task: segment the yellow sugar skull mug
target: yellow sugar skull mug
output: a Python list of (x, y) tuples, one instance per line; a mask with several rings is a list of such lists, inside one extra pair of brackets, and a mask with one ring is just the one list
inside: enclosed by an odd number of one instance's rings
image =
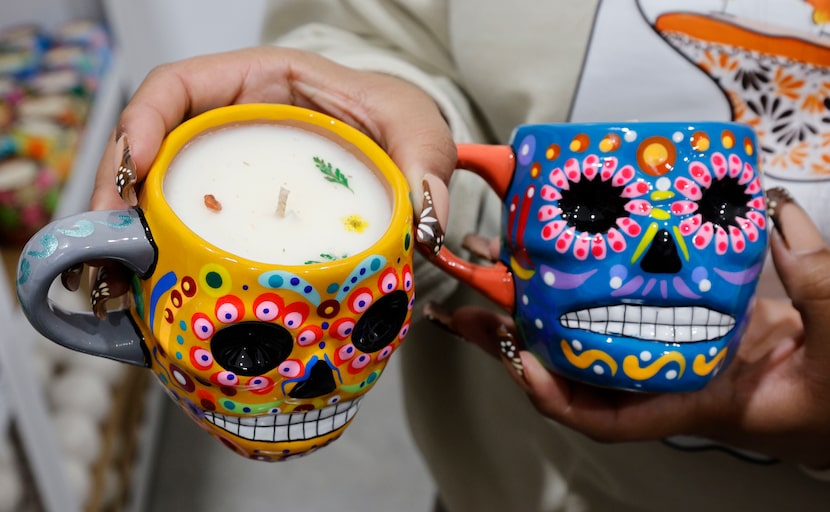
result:
[[(150, 368), (173, 400), (206, 431), (238, 453), (257, 460), (278, 461), (315, 450), (338, 438), (354, 417), (361, 399), (379, 378), (389, 358), (407, 335), (414, 301), (412, 212), (406, 180), (390, 158), (369, 138), (339, 120), (305, 109), (282, 105), (249, 104), (218, 108), (185, 121), (167, 136), (139, 192), (137, 208), (86, 212), (52, 222), (32, 237), (21, 253), (17, 279), (18, 296), (29, 322), (46, 337), (71, 349)], [(134, 272), (131, 306), (98, 319), (89, 312), (66, 311), (47, 297), (50, 286), (61, 272), (79, 263), (97, 259), (115, 259)]]

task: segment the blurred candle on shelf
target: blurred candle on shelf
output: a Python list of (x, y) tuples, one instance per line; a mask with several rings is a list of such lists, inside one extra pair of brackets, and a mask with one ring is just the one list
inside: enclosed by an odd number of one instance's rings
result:
[(392, 205), (387, 187), (375, 173), (353, 153), (326, 137), (298, 127), (263, 122), (232, 125), (201, 134), (182, 148), (171, 163), (164, 180), (164, 194), (173, 211), (196, 234), (211, 244), (234, 255), (259, 262), (298, 265), (332, 261), (356, 254), (372, 246), (385, 233), (391, 218)]

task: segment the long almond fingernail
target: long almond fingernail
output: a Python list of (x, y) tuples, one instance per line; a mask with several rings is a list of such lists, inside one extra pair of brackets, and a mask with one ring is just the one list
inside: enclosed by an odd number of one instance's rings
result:
[(417, 241), (421, 247), (425, 249), (427, 253), (433, 256), (438, 254), (443, 246), (445, 238), (445, 234), (436, 213), (432, 192), (428, 181), (425, 179), (422, 184), (423, 188), (423, 204), (417, 225)]
[(108, 273), (103, 265), (97, 269), (93, 286), (90, 292), (90, 301), (93, 313), (97, 318), (101, 319), (105, 318), (107, 313), (106, 304), (107, 300), (111, 297), (111, 291), (108, 279)]
[(775, 187), (767, 190), (766, 193), (767, 213), (769, 218), (772, 222), (774, 228), (786, 245), (788, 245), (786, 237), (783, 231), (780, 215), (781, 209), (785, 204), (795, 202), (787, 189), (780, 187)]
[(119, 131), (116, 141), (116, 184), (117, 190), (122, 199), (130, 206), (137, 206), (138, 203), (136, 191), (137, 177), (136, 167), (131, 155), (131, 151), (127, 134)]
[(521, 358), (519, 349), (512, 334), (505, 325), (501, 324), (497, 329), (497, 333), (499, 340), (499, 347), (501, 359), (514, 381), (527, 393), (531, 390), (530, 386), (526, 379), (524, 366)]
[(84, 266), (83, 264), (77, 264), (67, 269), (61, 273), (61, 282), (64, 288), (69, 291), (74, 292), (79, 289)]

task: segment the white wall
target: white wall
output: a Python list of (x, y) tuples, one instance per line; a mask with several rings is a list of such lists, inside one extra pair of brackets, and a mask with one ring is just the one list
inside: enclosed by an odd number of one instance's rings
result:
[(150, 69), (159, 64), (195, 55), (254, 45), (258, 43), (262, 17), (265, 7), (266, 0), (105, 0), (106, 11), (119, 45), (126, 74), (127, 86), (132, 90), (138, 85)]

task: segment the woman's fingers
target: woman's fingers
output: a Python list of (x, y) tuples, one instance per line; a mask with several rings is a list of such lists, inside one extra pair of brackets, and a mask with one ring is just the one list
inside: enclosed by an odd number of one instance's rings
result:
[(500, 244), (500, 238), (487, 238), (474, 233), (471, 233), (464, 236), (462, 243), (462, 247), (469, 251), (473, 255), (485, 261), (495, 262), (499, 260)]
[(428, 304), (426, 316), (458, 336), (477, 345), (491, 355), (502, 360), (516, 383), (525, 391), (536, 408), (543, 415), (601, 441), (628, 441), (658, 438), (695, 428), (704, 420), (699, 401), (693, 394), (647, 394), (605, 389), (579, 383), (550, 372), (535, 356), (526, 351), (510, 317), (487, 308), (475, 306), (467, 306), (451, 312), (438, 305)]
[(98, 209), (124, 207), (112, 186), (127, 154), (130, 160), (133, 182), (140, 183), (144, 178), (166, 134), (185, 119), (213, 108), (240, 103), (283, 103), (313, 109), (335, 117), (366, 133), (383, 147), (406, 175), (412, 189), (416, 213), (427, 206), (436, 208), (437, 231), (445, 224), (448, 213), (447, 182), (456, 162), (455, 148), (450, 131), (435, 102), (416, 86), (395, 77), (347, 68), (312, 52), (264, 46), (192, 58), (156, 67), (142, 83), (123, 112), (112, 141), (101, 161), (91, 207)]
[(794, 306), (801, 314), (807, 336), (805, 340), (807, 357), (817, 363), (827, 374), (826, 369), (830, 363), (830, 342), (824, 334), (830, 329), (830, 252), (821, 233), (807, 214), (791, 197), (784, 189), (777, 188), (767, 191), (770, 217), (773, 221), (775, 229), (771, 239), (771, 250), (776, 269)]

